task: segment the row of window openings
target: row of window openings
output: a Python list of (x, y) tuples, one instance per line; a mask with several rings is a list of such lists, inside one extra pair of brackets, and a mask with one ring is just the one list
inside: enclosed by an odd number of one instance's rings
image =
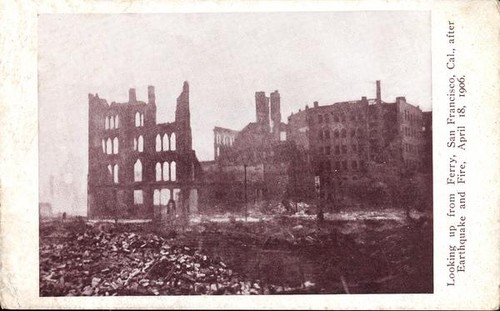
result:
[(404, 149), (406, 152), (410, 152), (414, 153), (419, 154), (421, 153), (422, 147), (418, 145), (414, 145), (406, 143), (404, 143)]
[[(176, 181), (176, 161), (170, 162), (164, 162), (163, 165), (161, 163), (157, 163), (155, 168), (156, 174), (156, 181)], [(143, 168), (142, 163), (139, 158), (134, 164), (134, 182), (142, 182), (143, 178)], [(113, 183), (119, 183), (119, 168), (117, 164), (113, 165), (109, 164), (108, 167), (109, 174), (113, 176)]]
[[(170, 137), (165, 133), (163, 137), (163, 141), (160, 137), (160, 135), (157, 135), (156, 140), (156, 151), (158, 152), (163, 150), (168, 152), (169, 150), (176, 151), (176, 140), (175, 133), (172, 133)], [(119, 150), (119, 141), (116, 136), (112, 141), (110, 137), (106, 140), (102, 139), (102, 147), (103, 153), (108, 154), (118, 154)], [(135, 151), (142, 152), (144, 151), (144, 140), (142, 134), (138, 138), (134, 138), (134, 145), (133, 147)]]
[(155, 180), (158, 181), (176, 181), (176, 163), (175, 161), (169, 162), (166, 161), (162, 163), (164, 164), (157, 162), (155, 168), (155, 173), (156, 177)]
[[(341, 131), (337, 130), (333, 131), (333, 136), (334, 138), (338, 138), (340, 137), (345, 138), (347, 137), (347, 133), (346, 129), (342, 129)], [(320, 130), (319, 135), (319, 139), (322, 140), (326, 139), (330, 139), (330, 132), (329, 128), (324, 130)], [(351, 129), (350, 132), (350, 137), (356, 137), (356, 136), (362, 137), (363, 135), (363, 130), (361, 129)], [(356, 134), (357, 131), (357, 135)]]
[(234, 141), (234, 137), (224, 136), (220, 137), (222, 136), (218, 134), (216, 136), (216, 143), (219, 144), (227, 145), (231, 146), (232, 145)]
[(113, 116), (107, 116), (105, 119), (105, 124), (104, 126), (106, 130), (111, 129), (115, 129), (119, 128), (119, 116), (117, 115)]
[(174, 199), (175, 202), (177, 197), (178, 198), (180, 193), (180, 189), (176, 188), (171, 191), (170, 189), (164, 188), (162, 189), (155, 189), (153, 192), (153, 205), (157, 206), (159, 205), (163, 205), (163, 206), (167, 205), (171, 198), (175, 198)]
[[(319, 153), (321, 154), (328, 155), (332, 154), (333, 150), (335, 155), (343, 154), (347, 154), (348, 152), (348, 150), (347, 145), (343, 145), (341, 146), (335, 146), (335, 148), (333, 149), (329, 146), (319, 147)], [(352, 152), (357, 153), (360, 148), (355, 144), (354, 144), (350, 147), (352, 148)]]
[[(153, 204), (157, 206), (160, 205), (167, 205), (168, 203), (171, 199), (173, 197), (175, 198), (179, 196), (180, 190), (181, 189), (176, 188), (172, 190), (172, 195), (170, 189), (165, 188), (163, 189), (155, 189), (153, 193)], [(143, 190), (134, 190), (133, 194), (134, 204), (135, 205), (140, 205), (144, 204), (144, 194)]]
[(167, 133), (163, 134), (163, 138), (158, 134), (157, 133), (156, 140), (156, 146), (155, 150), (158, 152), (163, 151), (175, 151), (176, 149), (176, 137), (175, 133), (171, 133), (169, 136)]
[(108, 154), (118, 154), (119, 150), (119, 141), (117, 137), (115, 137), (112, 141), (110, 137), (106, 140), (102, 139), (102, 147), (103, 153)]
[[(338, 114), (331, 112), (333, 116), (333, 121), (336, 122), (346, 122), (346, 116), (343, 114)], [(330, 122), (330, 118), (328, 114), (320, 115), (322, 114), (318, 115), (318, 123), (323, 123), (323, 122), (327, 123)], [(351, 114), (350, 117), (350, 121), (360, 121), (364, 120), (362, 114), (358, 113), (359, 114)]]
[[(106, 130), (111, 129), (115, 129), (119, 128), (119, 117), (120, 116), (117, 115), (113, 116), (107, 116), (105, 119), (105, 124), (104, 126)], [(136, 112), (135, 117), (135, 125), (136, 127), (140, 127), (144, 126), (144, 114), (139, 112)]]
[(405, 166), (410, 168), (414, 168), (417, 167), (415, 168), (421, 167), (421, 163), (420, 161), (410, 160), (405, 160)]
[[(332, 169), (332, 165), (330, 164), (334, 164), (333, 169), (338, 171), (342, 170), (347, 171), (345, 170), (349, 170), (348, 161), (336, 161), (331, 163), (328, 161), (322, 164), (322, 169), (326, 171), (331, 171)], [(356, 171), (364, 166), (364, 161), (360, 161), (359, 164), (357, 160), (353, 160), (352, 162), (351, 160), (351, 169), (355, 171)]]
[(135, 125), (136, 127), (140, 127), (144, 126), (144, 114), (139, 112), (136, 112), (135, 117)]
[(408, 110), (404, 110), (404, 119), (407, 121), (413, 122), (416, 121), (420, 121), (420, 118), (415, 115), (410, 113)]
[(404, 127), (403, 126), (404, 130), (403, 132), (405, 136), (416, 137), (417, 137), (417, 132), (414, 128)]

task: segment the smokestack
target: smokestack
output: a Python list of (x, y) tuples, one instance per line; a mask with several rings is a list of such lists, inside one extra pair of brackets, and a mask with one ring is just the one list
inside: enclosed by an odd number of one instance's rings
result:
[(259, 91), (260, 92), (255, 92), (256, 110), (257, 123), (261, 124), (262, 125), (267, 128), (269, 125), (269, 109), (270, 111), (269, 103), (269, 99), (270, 98), (266, 97), (265, 92)]
[(151, 104), (155, 104), (155, 90), (154, 86), (148, 86), (148, 103)]
[(376, 103), (379, 104), (381, 103), (381, 87), (380, 80), (377, 80), (376, 83)]
[(318, 106), (318, 101), (314, 101), (313, 104), (314, 108), (317, 108)]
[(270, 94), (270, 106), (271, 124), (271, 128), (272, 132), (276, 134), (276, 138), (280, 139), (279, 138), (279, 131), (281, 122), (280, 101), (280, 95), (277, 89), (274, 92)]
[(138, 101), (136, 99), (136, 92), (135, 88), (130, 88), (129, 91), (129, 102), (134, 102)]

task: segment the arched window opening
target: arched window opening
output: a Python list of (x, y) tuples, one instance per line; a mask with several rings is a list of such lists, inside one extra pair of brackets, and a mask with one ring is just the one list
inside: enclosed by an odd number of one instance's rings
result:
[(114, 154), (118, 154), (119, 150), (119, 142), (117, 137), (115, 137), (113, 141), (113, 152)]
[(113, 179), (114, 183), (118, 183), (119, 181), (119, 174), (118, 169), (119, 169), (117, 164), (115, 164), (113, 170)]
[(176, 189), (173, 189), (172, 194), (172, 198), (175, 202), (177, 207), (179, 205), (180, 195), (181, 190), (177, 188), (175, 188)]
[(112, 154), (112, 142), (110, 138), (107, 139), (106, 150), (106, 154)]
[(105, 120), (105, 128), (106, 130), (109, 129), (109, 117), (106, 117)]
[(156, 175), (156, 179), (154, 180), (158, 181), (161, 181), (162, 177), (162, 167), (161, 163), (156, 163), (155, 170)]
[(134, 136), (134, 148), (133, 146), (135, 152), (137, 149), (137, 140)]
[(141, 117), (140, 122), (141, 126), (144, 126), (144, 114), (141, 113)]
[(141, 122), (140, 113), (138, 112), (136, 112), (135, 117), (135, 126), (138, 127), (139, 127), (141, 123), (139, 122)]
[(100, 140), (102, 141), (102, 147), (103, 153), (106, 153), (106, 143), (104, 139)]
[(162, 143), (161, 138), (159, 134), (157, 134), (156, 139), (156, 152), (158, 152), (162, 150)]
[(142, 164), (139, 158), (135, 163), (134, 166), (134, 181), (137, 182), (141, 182), (142, 180)]
[(143, 204), (143, 190), (134, 190), (133, 194), (134, 200), (134, 205), (139, 205)]
[(160, 204), (163, 205), (167, 205), (169, 200), (170, 200), (171, 195), (170, 194), (170, 190), (168, 189), (161, 189), (160, 196)]
[(170, 166), (171, 179), (172, 181), (176, 181), (176, 163), (177, 162), (173, 161)]
[(171, 133), (170, 140), (170, 150), (175, 151), (176, 149), (176, 135), (175, 133)]
[(115, 128), (117, 128), (118, 130), (119, 126), (119, 117), (117, 114), (115, 117)]
[(140, 137), (139, 135), (138, 142), (138, 150), (139, 152), (143, 152), (144, 148), (144, 140), (142, 134)]
[(163, 136), (162, 142), (163, 140), (163, 146), (162, 150), (165, 151), (171, 150), (169, 148), (169, 144), (168, 135), (165, 133)]
[(163, 165), (163, 179), (164, 181), (168, 181), (170, 180), (169, 171), (169, 166), (168, 162), (164, 162)]
[(153, 204), (156, 206), (160, 205), (160, 191), (159, 189), (155, 189), (153, 195)]
[(114, 129), (114, 118), (112, 115), (110, 118), (110, 122), (109, 127), (110, 129)]
[(107, 167), (108, 169), (109, 175), (112, 176), (113, 174), (113, 169), (111, 164), (110, 163)]

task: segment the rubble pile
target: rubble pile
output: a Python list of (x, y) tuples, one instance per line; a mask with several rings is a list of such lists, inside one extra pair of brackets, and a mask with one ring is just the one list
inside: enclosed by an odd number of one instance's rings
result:
[(238, 294), (261, 294), (270, 291), (269, 287), (263, 288), (255, 281), (244, 280), (231, 270), (220, 260), (216, 260), (186, 246), (171, 245), (171, 241), (152, 233), (108, 232), (89, 227), (83, 232), (75, 232), (56, 242), (52, 240), (40, 243), (40, 295), (44, 296), (139, 295)]

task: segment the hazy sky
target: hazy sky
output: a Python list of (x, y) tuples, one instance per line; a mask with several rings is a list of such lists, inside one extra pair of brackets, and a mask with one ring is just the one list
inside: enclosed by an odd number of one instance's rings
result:
[(74, 204), (74, 211), (85, 212), (88, 132), (88, 93), (97, 93), (108, 101), (127, 102), (129, 88), (136, 88), (138, 100), (147, 101), (147, 85), (155, 85), (159, 122), (174, 121), (175, 101), (181, 90), (183, 81), (189, 81), (193, 146), (200, 160), (213, 160), (213, 127), (217, 125), (239, 130), (255, 119), (254, 92), (259, 91), (271, 92), (279, 89), (283, 122), (292, 113), (316, 100), (321, 104), (358, 99), (362, 96), (375, 97), (375, 80), (382, 80), (382, 100), (393, 102), (396, 96), (406, 96), (407, 100), (425, 110), (431, 110), (431, 58), (430, 15), (428, 11), (390, 12), (365, 12), (179, 14), (145, 15), (135, 14), (109, 15), (39, 15), (39, 149), (41, 200), (49, 200), (48, 175), (54, 175), (56, 188), (69, 192), (80, 201), (66, 204), (69, 196), (54, 198), (57, 211)]

